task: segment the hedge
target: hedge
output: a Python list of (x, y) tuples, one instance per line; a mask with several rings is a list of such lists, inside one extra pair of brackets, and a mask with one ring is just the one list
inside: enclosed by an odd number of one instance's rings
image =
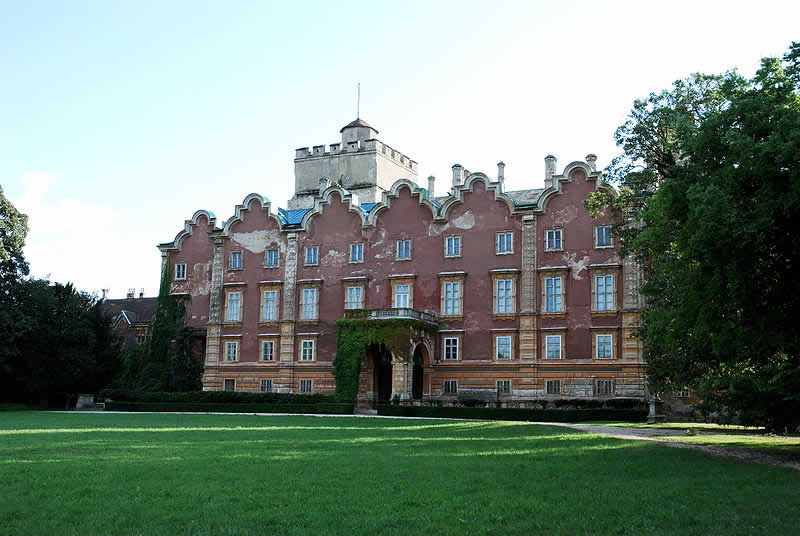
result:
[(449, 407), (425, 406), (378, 405), (378, 415), (469, 419), (556, 422), (611, 421), (640, 422), (644, 421), (648, 414), (647, 410), (641, 409), (543, 409), (505, 408)]
[(98, 393), (98, 401), (101, 402), (107, 399), (117, 402), (177, 403), (223, 403), (246, 404), (308, 404), (331, 403), (337, 402), (334, 396), (318, 394), (268, 393), (255, 393), (232, 391), (201, 391), (179, 392), (152, 392), (118, 389), (107, 389)]
[(353, 404), (339, 403), (314, 403), (306, 404), (298, 403), (294, 404), (286, 403), (274, 404), (242, 403), (196, 403), (140, 402), (115, 401), (106, 403), (105, 409), (111, 411), (183, 412), (222, 412), (245, 413), (293, 413), (316, 414), (353, 414)]

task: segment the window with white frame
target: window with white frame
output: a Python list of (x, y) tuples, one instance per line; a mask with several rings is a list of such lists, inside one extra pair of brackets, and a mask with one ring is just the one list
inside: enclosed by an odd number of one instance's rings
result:
[(560, 359), (562, 356), (562, 335), (545, 335), (545, 348), (546, 352), (545, 354), (547, 359)]
[(311, 339), (305, 339), (301, 341), (301, 361), (313, 361), (315, 358), (315, 340)]
[(364, 250), (364, 244), (362, 243), (350, 244), (350, 263), (358, 263), (363, 262), (364, 258), (363, 254)]
[(560, 380), (546, 380), (546, 394), (551, 395), (555, 395), (560, 394)]
[(497, 380), (496, 384), (497, 388), (497, 395), (510, 394), (511, 392), (511, 380)]
[(346, 286), (346, 292), (345, 309), (359, 309), (363, 308), (363, 286)]
[(682, 398), (686, 398), (690, 397), (691, 393), (689, 390), (684, 389), (684, 390), (677, 391), (674, 395), (676, 397)]
[(613, 394), (613, 384), (611, 380), (597, 380), (596, 385), (596, 396), (609, 396)]
[(459, 337), (445, 337), (443, 345), (444, 347), (444, 360), (459, 360)]
[(499, 335), (495, 337), (496, 357), (497, 360), (508, 360), (512, 359), (512, 337), (509, 335)]
[(261, 392), (272, 392), (273, 388), (273, 383), (272, 379), (262, 379), (260, 388)]
[(310, 246), (305, 248), (305, 252), (304, 263), (306, 265), (314, 265), (318, 264), (318, 246)]
[(411, 240), (398, 240), (396, 247), (396, 260), (407, 260), (411, 258)]
[(444, 394), (457, 394), (458, 390), (458, 385), (457, 380), (443, 380)]
[(614, 307), (614, 294), (613, 275), (606, 274), (604, 275), (596, 275), (594, 279), (595, 281), (595, 311), (612, 311)]
[(513, 280), (509, 279), (498, 279), (496, 282), (496, 295), (495, 314), (511, 314), (514, 312), (513, 301)]
[(241, 322), (241, 301), (242, 295), (241, 291), (229, 291), (226, 295), (226, 322)]
[(449, 236), (445, 238), (445, 257), (460, 257), (462, 249), (461, 245), (461, 236)]
[(444, 281), (444, 301), (443, 316), (461, 316), (461, 285), (460, 281)]
[(563, 229), (553, 229), (546, 231), (546, 237), (545, 250), (559, 250), (563, 249)]
[(275, 353), (275, 341), (271, 340), (261, 340), (261, 361), (274, 361)]
[(311, 393), (312, 391), (312, 380), (310, 379), (301, 379), (300, 382), (300, 393)]
[(613, 359), (613, 336), (610, 334), (595, 334), (596, 358), (601, 359)]
[(513, 232), (502, 232), (496, 234), (496, 254), (504, 254), (513, 253)]
[(243, 265), (243, 255), (241, 251), (237, 251), (235, 252), (231, 252), (229, 258), (229, 269), (241, 269)]
[(233, 362), (238, 360), (238, 348), (239, 346), (238, 341), (226, 341), (225, 346), (225, 360), (229, 362)]
[(604, 247), (611, 247), (612, 243), (611, 226), (599, 226), (595, 228), (595, 246), (599, 248)]
[(265, 253), (265, 267), (277, 267), (279, 263), (279, 253), (278, 249), (267, 249)]
[(302, 291), (301, 310), (300, 319), (308, 321), (309, 320), (317, 320), (318, 302), (318, 288), (303, 288)]
[(562, 294), (562, 277), (546, 277), (544, 281), (545, 285), (545, 312), (551, 313), (563, 311)]
[(224, 379), (224, 390), (227, 391), (235, 391), (235, 379)]
[(393, 285), (394, 295), (394, 308), (410, 308), (410, 284), (397, 284)]
[(277, 321), (278, 297), (278, 290), (264, 290), (262, 294), (261, 322), (272, 322)]
[(187, 265), (184, 263), (175, 264), (175, 268), (174, 277), (175, 280), (182, 280), (186, 279), (186, 269)]

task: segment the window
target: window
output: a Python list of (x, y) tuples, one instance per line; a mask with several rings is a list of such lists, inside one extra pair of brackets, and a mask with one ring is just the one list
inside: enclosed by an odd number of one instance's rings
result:
[(458, 385), (456, 380), (444, 380), (443, 385), (444, 383), (444, 394), (457, 394), (458, 390)]
[(496, 254), (506, 254), (513, 253), (513, 233), (511, 232), (496, 233)]
[(678, 391), (673, 395), (676, 397), (682, 398), (686, 398), (690, 397), (691, 394), (689, 390), (682, 390)]
[(275, 341), (271, 340), (262, 340), (261, 343), (261, 361), (273, 361), (274, 357)]
[(146, 338), (146, 334), (140, 333), (136, 335), (136, 340), (137, 344), (141, 344), (145, 342)]
[(397, 240), (396, 259), (398, 260), (409, 260), (411, 257), (411, 240)]
[(548, 359), (560, 359), (562, 356), (562, 335), (545, 335), (546, 357)]
[(595, 311), (612, 311), (614, 308), (614, 300), (613, 275), (596, 275), (594, 279), (595, 283)]
[(563, 229), (555, 229), (553, 230), (546, 230), (546, 237), (545, 250), (563, 250)]
[(174, 279), (177, 280), (182, 280), (186, 279), (186, 263), (179, 263), (175, 264), (175, 268)]
[(311, 393), (312, 391), (312, 380), (310, 379), (301, 379), (300, 382), (300, 392), (303, 393)]
[(359, 243), (355, 244), (350, 244), (350, 263), (358, 263), (363, 262), (364, 258), (363, 257), (364, 247), (364, 243)]
[(272, 379), (262, 379), (261, 382), (260, 388), (261, 392), (272, 392), (273, 388), (273, 386)]
[(393, 286), (394, 292), (394, 308), (410, 308), (410, 285), (406, 284), (398, 284)]
[(224, 390), (227, 391), (235, 391), (235, 379), (224, 379)]
[(546, 394), (551, 395), (555, 395), (560, 394), (560, 380), (546, 380)]
[(318, 246), (311, 246), (305, 248), (305, 258), (304, 265), (314, 265), (318, 264)]
[(496, 314), (511, 314), (514, 312), (513, 303), (513, 281), (509, 279), (500, 279), (496, 281), (496, 299), (495, 310)]
[(227, 341), (225, 344), (225, 360), (229, 362), (233, 362), (238, 360), (238, 341)]
[(562, 277), (547, 277), (545, 280), (545, 312), (563, 312), (562, 293)]
[(267, 249), (265, 253), (265, 267), (277, 267), (279, 263), (279, 251), (276, 249)]
[(301, 361), (313, 361), (315, 357), (315, 340), (301, 340)]
[(449, 236), (445, 238), (445, 257), (461, 257), (461, 236)]
[(509, 335), (505, 335), (501, 336), (495, 336), (496, 350), (496, 359), (501, 360), (508, 360), (512, 359), (512, 337)]
[(243, 263), (243, 258), (241, 250), (236, 252), (231, 252), (229, 259), (229, 269), (242, 269)]
[(497, 390), (497, 395), (507, 394), (511, 394), (511, 380), (499, 380), (496, 382)]
[(457, 360), (459, 357), (459, 337), (445, 337), (444, 340), (444, 360)]
[(359, 309), (363, 308), (363, 288), (360, 286), (350, 286), (346, 288), (346, 292), (345, 309)]
[(317, 320), (318, 300), (318, 289), (314, 288), (303, 288), (302, 293), (301, 312), (300, 316), (301, 320)]
[(600, 226), (595, 228), (595, 247), (601, 248), (602, 247), (611, 247), (612, 245), (611, 226)]
[(239, 291), (231, 291), (227, 293), (226, 316), (226, 322), (241, 322), (241, 297), (242, 293)]
[(444, 309), (443, 316), (457, 316), (461, 315), (461, 299), (460, 282), (456, 281), (446, 281), (444, 284)]
[(608, 396), (613, 394), (613, 385), (611, 380), (598, 380), (596, 384), (596, 396)]
[(262, 294), (261, 322), (272, 322), (277, 321), (278, 293), (276, 290), (265, 290)]
[(601, 359), (613, 359), (613, 336), (610, 334), (595, 334), (596, 354), (596, 358)]

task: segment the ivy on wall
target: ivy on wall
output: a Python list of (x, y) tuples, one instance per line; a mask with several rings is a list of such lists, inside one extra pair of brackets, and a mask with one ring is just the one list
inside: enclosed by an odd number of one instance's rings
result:
[(436, 325), (409, 319), (341, 319), (337, 321), (339, 327), (338, 332), (336, 356), (334, 362), (334, 375), (336, 379), (336, 398), (343, 402), (354, 402), (357, 396), (361, 369), (361, 360), (370, 345), (379, 344), (400, 358), (409, 358), (410, 340), (421, 333), (433, 334), (439, 329)]

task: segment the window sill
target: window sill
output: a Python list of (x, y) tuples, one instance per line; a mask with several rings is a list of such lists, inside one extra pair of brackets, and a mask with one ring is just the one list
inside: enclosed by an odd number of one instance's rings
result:
[(564, 248), (554, 249), (550, 249), (546, 248), (545, 247), (544, 252), (563, 252), (564, 250)]
[(438, 316), (442, 319), (451, 320), (459, 320), (463, 319), (463, 315), (440, 315)]
[(612, 310), (608, 311), (591, 311), (591, 316), (594, 317), (612, 317), (617, 316), (618, 313), (617, 310)]
[(496, 252), (496, 255), (512, 255), (515, 253), (512, 251), (509, 251), (505, 252)]
[(242, 322), (240, 321), (236, 322), (225, 322), (223, 323), (223, 327), (242, 327)]
[(317, 318), (315, 319), (304, 319), (298, 320), (297, 324), (315, 324), (319, 323), (319, 319)]
[(446, 259), (451, 258), (460, 258), (463, 256), (461, 255), (444, 255), (445, 260)]
[(243, 269), (243, 267), (238, 268), (234, 268), (230, 267), (228, 269), (229, 272), (242, 271)]
[(274, 327), (278, 325), (280, 321), (276, 320), (265, 321), (261, 320), (263, 321), (259, 321), (259, 326), (262, 327)]
[(567, 315), (566, 311), (562, 311), (564, 312), (543, 312), (539, 315), (544, 318), (565, 318)]
[(304, 263), (303, 265), (304, 267), (317, 266), (319, 265), (318, 261), (317, 263)]
[(494, 320), (512, 320), (517, 318), (517, 317), (516, 313), (493, 313), (492, 317), (493, 317)]
[(266, 269), (276, 269), (280, 267), (279, 265), (263, 265), (263, 268)]
[(610, 249), (614, 247), (613, 245), (601, 246), (596, 245), (595, 244), (594, 249)]

